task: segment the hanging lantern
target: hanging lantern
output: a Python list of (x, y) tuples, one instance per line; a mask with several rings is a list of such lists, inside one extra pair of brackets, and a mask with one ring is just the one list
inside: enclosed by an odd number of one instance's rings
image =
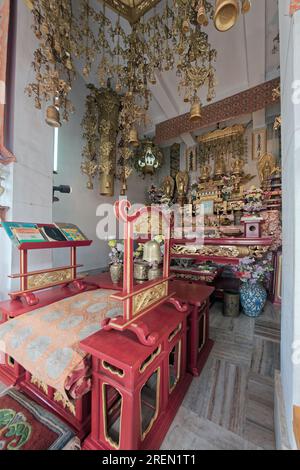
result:
[(138, 147), (139, 145), (138, 133), (136, 128), (134, 127), (132, 127), (129, 134), (129, 144), (135, 147)]
[(48, 107), (46, 111), (46, 119), (45, 119), (47, 124), (52, 127), (57, 128), (61, 127), (60, 116), (60, 114), (58, 108), (53, 105), (52, 105)]
[(201, 119), (202, 114), (201, 113), (201, 104), (199, 99), (197, 98), (195, 98), (192, 104), (190, 114), (190, 120), (193, 122), (195, 122)]
[(136, 157), (136, 161), (135, 166), (137, 170), (145, 175), (147, 174), (152, 175), (162, 166), (164, 158), (162, 153), (160, 149), (150, 140), (146, 140), (141, 143), (141, 147), (137, 150)]
[(218, 31), (223, 32), (230, 30), (235, 24), (238, 18), (239, 12), (239, 7), (238, 0), (216, 0), (215, 14), (214, 18), (214, 22), (215, 26)]

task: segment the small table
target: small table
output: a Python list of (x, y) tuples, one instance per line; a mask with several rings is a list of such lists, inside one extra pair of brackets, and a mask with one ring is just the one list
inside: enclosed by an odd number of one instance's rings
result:
[(192, 307), (188, 322), (188, 326), (189, 330), (188, 335), (187, 353), (188, 363), (188, 370), (195, 376), (199, 376), (208, 358), (214, 343), (209, 337), (209, 320), (210, 298), (215, 290), (213, 287), (180, 281), (172, 281), (170, 284), (170, 291), (175, 291), (177, 299), (188, 304)]

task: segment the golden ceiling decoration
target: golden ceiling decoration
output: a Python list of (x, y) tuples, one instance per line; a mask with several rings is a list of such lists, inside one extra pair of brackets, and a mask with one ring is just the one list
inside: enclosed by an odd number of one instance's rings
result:
[(107, 5), (108, 5), (118, 13), (128, 20), (131, 24), (134, 23), (152, 8), (158, 4), (161, 0), (106, 0)]

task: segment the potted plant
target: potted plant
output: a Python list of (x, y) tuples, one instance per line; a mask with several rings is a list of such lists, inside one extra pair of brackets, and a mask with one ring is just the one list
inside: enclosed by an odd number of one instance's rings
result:
[(244, 258), (240, 260), (239, 266), (235, 267), (234, 270), (236, 274), (242, 282), (242, 285), (240, 291), (241, 304), (246, 315), (250, 317), (258, 317), (261, 313), (265, 305), (267, 298), (267, 292), (265, 288), (265, 283), (273, 269), (272, 265), (269, 258), (258, 260), (251, 258)]
[(110, 260), (110, 273), (112, 281), (114, 284), (118, 284), (120, 280), (122, 275), (123, 263), (124, 251), (124, 247), (123, 243), (117, 242), (117, 240), (110, 240), (108, 244), (111, 250), (109, 254)]

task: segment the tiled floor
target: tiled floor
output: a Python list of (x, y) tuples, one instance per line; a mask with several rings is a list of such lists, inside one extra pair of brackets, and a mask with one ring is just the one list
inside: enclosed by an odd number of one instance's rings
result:
[[(274, 423), (274, 371), (280, 368), (279, 356), (280, 346), (280, 313), (268, 303), (262, 316), (255, 320), (242, 315), (236, 319), (222, 317), (222, 305), (217, 303), (212, 308), (210, 317), (211, 325), (211, 337), (216, 342), (200, 378), (195, 378), (180, 410), (162, 446), (163, 450), (254, 450), (275, 448)], [(0, 384), (0, 396), (6, 388)]]
[(235, 319), (222, 317), (222, 305), (217, 303), (211, 309), (211, 336), (215, 344), (207, 364), (200, 377), (194, 380), (182, 406), (163, 444), (163, 449), (174, 450), (205, 450), (213, 449), (218, 450), (275, 449), (274, 425), (274, 371), (280, 368), (280, 313), (271, 304), (267, 304), (263, 315), (255, 320), (242, 315)]

